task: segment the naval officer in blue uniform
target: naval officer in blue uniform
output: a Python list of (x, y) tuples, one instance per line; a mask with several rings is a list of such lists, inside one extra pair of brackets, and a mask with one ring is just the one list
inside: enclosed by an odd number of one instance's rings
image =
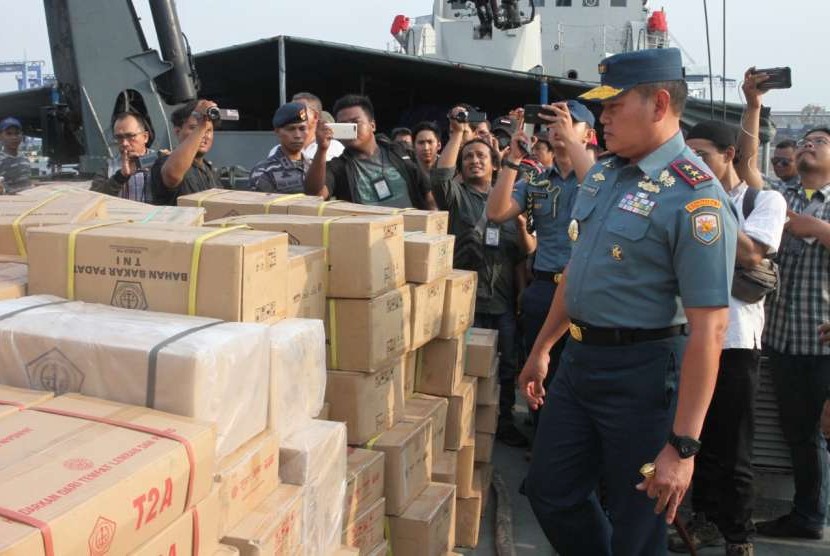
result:
[[(602, 102), (601, 122), (606, 146), (613, 155), (602, 158), (593, 166), (575, 168), (581, 183), (567, 233), (573, 243), (571, 257), (546, 320), (520, 378), (520, 390), (534, 408), (544, 404), (526, 484), (532, 508), (549, 540), (560, 554), (585, 556), (665, 554), (667, 523), (672, 521), (690, 482), (701, 429), (714, 387), (723, 337), (727, 327), (729, 298), (736, 245), (736, 219), (726, 193), (702, 161), (685, 145), (679, 124), (687, 93), (679, 50), (662, 48), (615, 55), (600, 63), (601, 86), (584, 93), (582, 99)], [(550, 348), (567, 330), (571, 333), (549, 392), (543, 388)], [(574, 130), (569, 117), (563, 113), (553, 125), (565, 137)], [(606, 487), (606, 515), (595, 494), (601, 477)], [(643, 480), (639, 468), (648, 461), (654, 463), (654, 476)]]

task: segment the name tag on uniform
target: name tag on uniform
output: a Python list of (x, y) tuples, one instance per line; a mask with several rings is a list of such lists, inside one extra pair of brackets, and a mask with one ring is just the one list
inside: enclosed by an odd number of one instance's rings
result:
[(384, 178), (380, 178), (373, 182), (372, 185), (376, 193), (379, 200), (382, 201), (386, 200), (392, 197), (392, 193), (387, 183)]
[(499, 247), (500, 229), (497, 227), (487, 225), (485, 236), (485, 242), (486, 246), (491, 247)]

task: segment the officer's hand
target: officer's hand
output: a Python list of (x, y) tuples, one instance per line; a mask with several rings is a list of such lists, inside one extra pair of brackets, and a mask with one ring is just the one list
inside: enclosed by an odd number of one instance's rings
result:
[(546, 393), (543, 383), (548, 371), (548, 367), (550, 358), (549, 353), (536, 354), (535, 352), (531, 352), (519, 377), (519, 385), (521, 394), (524, 396), (533, 410), (538, 410), (543, 404)]
[(801, 214), (788, 210), (787, 213), (788, 220), (784, 227), (785, 230), (792, 235), (800, 238), (811, 237), (815, 237), (817, 228), (819, 227), (822, 221), (815, 217), (809, 215)]
[(655, 475), (651, 478), (647, 478), (635, 486), (637, 490), (646, 492), (649, 498), (656, 499), (655, 514), (666, 512), (665, 519), (670, 524), (674, 522), (678, 508), (690, 484), (694, 468), (693, 458), (681, 459), (675, 449), (667, 444), (654, 461), (655, 467)]
[(830, 344), (830, 322), (822, 324), (819, 328), (820, 341), (825, 344)]
[(745, 71), (742, 87), (743, 93), (745, 97), (747, 105), (751, 107), (757, 108), (761, 107), (762, 98), (764, 91), (759, 90), (758, 85), (769, 79), (769, 75), (762, 73), (754, 73), (756, 67), (751, 67)]
[(448, 115), (450, 129), (450, 133), (463, 133), (465, 142), (470, 135), (474, 135), (474, 133), (468, 122), (461, 122), (457, 121), (456, 117), (459, 112), (466, 111), (465, 107), (457, 106), (452, 109)]
[(506, 153), (510, 161), (517, 164), (521, 162), (525, 156), (529, 155), (530, 140), (526, 133), (520, 127), (519, 130), (512, 135), (508, 153)]
[(123, 148), (120, 150), (121, 160), (121, 174), (125, 177), (130, 177), (135, 171), (135, 166), (130, 156), (127, 148)]
[(318, 150), (327, 151), (330, 147), (333, 136), (333, 130), (328, 126), (325, 123), (322, 119), (318, 119), (315, 131), (315, 136), (318, 147)]
[(822, 412), (820, 422), (821, 431), (825, 438), (830, 438), (830, 399), (825, 401)]

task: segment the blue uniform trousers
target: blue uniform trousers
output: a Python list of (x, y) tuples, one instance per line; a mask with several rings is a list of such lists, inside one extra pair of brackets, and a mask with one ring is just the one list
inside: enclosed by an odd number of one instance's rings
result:
[[(664, 515), (656, 516), (653, 511), (655, 502), (634, 488), (642, 479), (638, 471), (642, 464), (653, 461), (666, 443), (674, 417), (680, 366), (687, 337), (677, 337), (623, 346), (590, 346), (569, 339), (562, 355), (559, 368), (547, 396), (536, 435), (532, 460), (525, 488), (534, 512), (551, 544), (562, 556), (616, 556), (665, 554), (667, 549), (667, 528)], [(596, 492), (601, 477), (607, 490), (607, 515), (600, 505)]]

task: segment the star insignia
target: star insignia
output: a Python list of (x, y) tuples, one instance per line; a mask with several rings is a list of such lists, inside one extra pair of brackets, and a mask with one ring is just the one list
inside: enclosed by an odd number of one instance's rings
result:
[(601, 172), (596, 172), (592, 177), (594, 181), (596, 181), (600, 182), (605, 181), (605, 177), (603, 173)]
[(691, 162), (685, 159), (681, 159), (674, 162), (670, 165), (680, 178), (693, 188), (705, 182), (712, 180), (712, 177), (708, 173)]

